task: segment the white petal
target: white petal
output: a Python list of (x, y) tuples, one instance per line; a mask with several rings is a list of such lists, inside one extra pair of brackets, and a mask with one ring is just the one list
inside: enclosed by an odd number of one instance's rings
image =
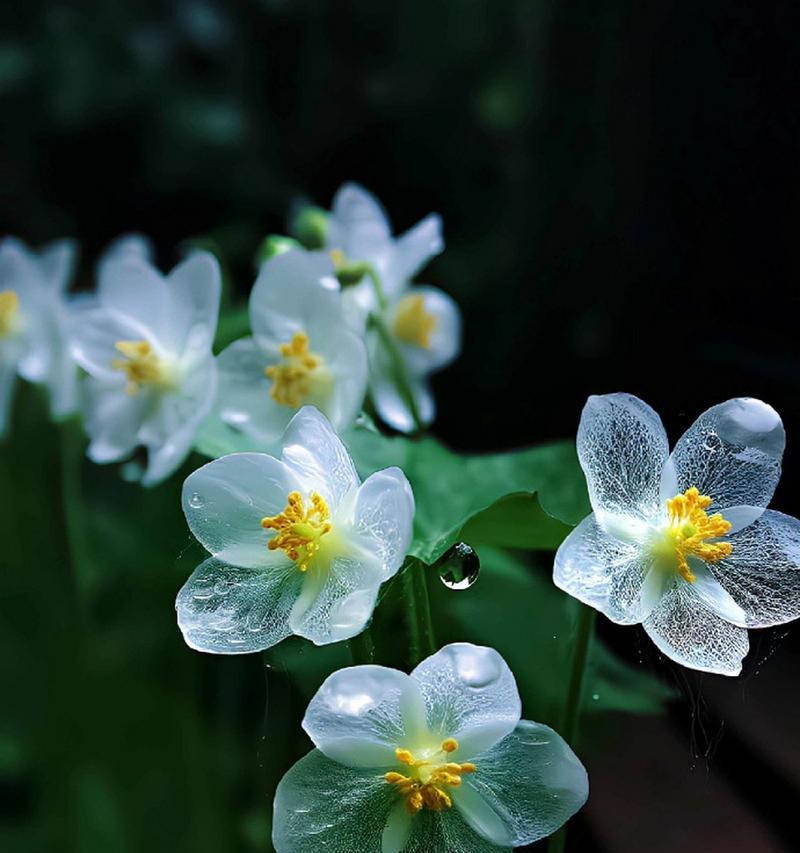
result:
[(399, 747), (406, 747), (419, 737), (425, 723), (422, 698), (414, 680), (405, 673), (382, 666), (365, 665), (341, 669), (327, 678), (309, 704), (302, 725), (313, 742), (328, 758), (350, 767), (393, 767), (398, 763), (394, 751)]
[(782, 624), (800, 618), (800, 520), (775, 511), (767, 510), (760, 519), (730, 539), (733, 549), (731, 555), (718, 563), (707, 567), (746, 615), (744, 621), (736, 623), (758, 628)]
[(109, 383), (99, 380), (89, 379), (84, 383), (83, 390), (84, 395), (85, 427), (91, 441), (86, 453), (94, 463), (102, 464), (120, 460), (128, 456), (137, 445), (139, 429), (146, 414), (149, 401), (144, 394), (130, 395), (126, 393), (124, 383)]
[(53, 293), (61, 293), (67, 290), (74, 271), (77, 258), (77, 245), (75, 241), (66, 239), (53, 242), (44, 247), (39, 254), (39, 259), (46, 287)]
[(647, 633), (662, 653), (683, 666), (702, 671), (734, 676), (740, 674), (742, 661), (749, 648), (747, 631), (728, 622), (712, 611), (691, 589), (691, 584), (680, 582), (668, 590), (643, 624)]
[(609, 534), (598, 523), (593, 513), (583, 520), (566, 538), (556, 553), (554, 568), (554, 582), (558, 587), (586, 604), (599, 610), (615, 623), (622, 624), (636, 624), (644, 619), (654, 603), (650, 595), (643, 597), (643, 586), (653, 563), (637, 544), (623, 541)]
[[(425, 311), (437, 320), (430, 338), (430, 346), (426, 348), (404, 343), (398, 339), (397, 343), (412, 374), (418, 375), (430, 373), (441, 369), (451, 362), (461, 350), (461, 316), (459, 307), (451, 297), (437, 288), (426, 286), (420, 286), (409, 289), (403, 297), (419, 295), (424, 297)], [(393, 327), (395, 314), (393, 313), (389, 325)]]
[(415, 816), (409, 840), (402, 853), (428, 853), (442, 851), (449, 853), (510, 853), (510, 847), (498, 846), (475, 832), (473, 828), (466, 822), (459, 808), (455, 807), (438, 812), (424, 810)]
[(154, 251), (152, 243), (147, 237), (137, 233), (128, 233), (120, 236), (111, 242), (100, 258), (98, 266), (107, 262), (128, 259), (132, 259), (152, 264), (154, 259)]
[(294, 567), (273, 567), (265, 569), (246, 569), (233, 567), (211, 557), (199, 566), (179, 592), (176, 601), (178, 624), (189, 647), (200, 651), (223, 654), (237, 654), (261, 651), (271, 647), (289, 635), (288, 614), (299, 591), (298, 573)]
[(429, 261), (433, 257), (441, 253), (444, 248), (444, 242), (442, 234), (442, 220), (438, 214), (430, 214), (395, 240), (393, 256), (390, 266), (390, 276), (401, 283), (411, 281)]
[(296, 476), (279, 460), (261, 453), (240, 453), (226, 456), (208, 463), (192, 473), (183, 485), (182, 504), (190, 528), (195, 536), (211, 554), (232, 565), (249, 568), (280, 564), (295, 565), (280, 550), (270, 551), (267, 547), (269, 536), (260, 525), (263, 517), (277, 515), (285, 508), (289, 493), (300, 488)]
[(359, 479), (351, 457), (326, 417), (312, 406), (303, 406), (288, 424), (282, 440), (282, 458), (309, 490), (315, 490), (328, 500), (333, 512), (347, 492), (359, 485)]
[[(394, 369), (385, 351), (371, 340), (369, 349), (371, 361), (370, 368), (370, 396), (381, 419), (389, 426), (401, 432), (409, 433), (414, 432), (417, 428), (405, 395), (401, 393), (394, 377)], [(435, 419), (435, 402), (426, 379), (409, 373), (407, 379), (422, 425), (428, 425)]]
[(329, 337), (319, 350), (334, 378), (333, 388), (329, 399), (319, 403), (320, 410), (326, 415), (337, 430), (341, 431), (351, 425), (362, 410), (368, 382), (368, 364), (366, 347), (360, 338), (342, 325), (330, 331)]
[(769, 504), (780, 476), (781, 462), (785, 441), (785, 433), (779, 414), (764, 402), (750, 398), (737, 398), (713, 407), (704, 413), (685, 433), (674, 448), (672, 461), (676, 474), (679, 493), (696, 486), (702, 494), (713, 497), (714, 503), (711, 511), (724, 511), (728, 507), (765, 507)]
[(121, 356), (115, 345), (120, 341), (142, 339), (142, 331), (140, 327), (133, 325), (124, 318), (109, 311), (94, 299), (87, 299), (79, 302), (70, 308), (70, 333), (72, 356), (81, 367), (95, 378), (118, 384), (123, 390), (127, 383), (124, 374), (113, 367), (113, 361)]
[(745, 613), (742, 609), (715, 578), (710, 569), (703, 561), (693, 558), (689, 558), (690, 567), (695, 578), (692, 584), (692, 591), (712, 610), (723, 619), (741, 627), (747, 627), (747, 618)]
[(501, 656), (493, 649), (465, 643), (456, 643), (446, 646), (423, 662), (410, 674), (417, 682), (424, 697), (429, 728), (440, 739), (455, 738), (459, 743), (459, 748), (453, 755), (453, 760), (463, 761), (491, 747), (512, 731), (519, 721), (521, 713), (521, 703), (514, 676)]
[(408, 843), (413, 827), (413, 817), (406, 808), (404, 802), (400, 801), (389, 812), (382, 836), (381, 843), (381, 853), (401, 853)]
[(659, 417), (650, 406), (630, 394), (616, 393), (588, 398), (582, 414), (577, 439), (578, 454), (586, 477), (592, 506), (601, 519), (603, 513), (647, 518), (661, 511), (660, 485), (661, 475), (669, 453), (667, 437)]
[[(569, 746), (557, 732), (542, 724), (522, 720), (514, 731), (484, 755), (476, 757), (477, 773), (464, 777), (463, 787), (454, 791), (454, 803), (478, 832), (498, 844), (510, 846), (520, 846), (532, 843), (556, 831), (584, 805), (588, 795), (588, 781), (586, 771)], [(466, 792), (474, 792), (475, 796), (465, 802)], [(484, 809), (479, 809), (476, 797), (483, 801)]]
[(347, 182), (337, 192), (333, 200), (331, 214), (328, 221), (327, 245), (332, 248), (338, 248), (344, 251), (348, 259), (355, 261), (362, 260), (377, 262), (391, 241), (391, 226), (382, 205), (374, 196), (358, 184)]
[[(175, 352), (183, 353), (190, 359), (210, 352), (216, 331), (221, 289), (221, 273), (217, 259), (209, 252), (195, 252), (172, 270), (167, 279), (167, 285), (170, 297), (170, 346)], [(187, 354), (187, 347), (193, 351)]]

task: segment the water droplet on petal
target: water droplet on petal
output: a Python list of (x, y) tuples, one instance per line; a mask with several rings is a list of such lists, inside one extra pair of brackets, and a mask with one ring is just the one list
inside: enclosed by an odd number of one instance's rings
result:
[(435, 566), (441, 581), (448, 589), (457, 590), (469, 589), (478, 579), (480, 571), (480, 560), (474, 549), (465, 543), (459, 542), (451, 547), (437, 562)]
[(199, 493), (195, 492), (191, 496), (188, 501), (190, 506), (195, 509), (199, 509), (203, 507), (205, 503), (204, 499)]

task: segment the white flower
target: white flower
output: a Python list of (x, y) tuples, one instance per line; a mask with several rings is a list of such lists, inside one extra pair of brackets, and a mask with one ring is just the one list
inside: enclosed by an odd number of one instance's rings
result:
[(352, 424), (360, 411), (367, 391), (367, 356), (363, 342), (345, 321), (339, 283), (330, 256), (323, 252), (290, 251), (274, 257), (263, 264), (250, 296), (249, 311), (253, 337), (236, 341), (218, 356), (220, 387), (216, 415), (227, 426), (248, 438), (258, 449), (269, 449), (280, 437), (293, 415), (305, 404), (314, 405), (329, 418), (337, 432)]
[(193, 534), (213, 556), (197, 568), (177, 596), (178, 622), (187, 643), (197, 650), (221, 653), (246, 653), (267, 649), (293, 633), (320, 645), (346, 639), (361, 632), (371, 617), (379, 587), (399, 570), (411, 542), (414, 502), (409, 482), (399, 468), (385, 468), (361, 483), (349, 455), (326, 418), (312, 406), (302, 408), (290, 422), (283, 437), (281, 459), (262, 453), (235, 453), (210, 462), (190, 475), (183, 486), (183, 508)]
[(277, 853), (303, 853), (323, 849), (331, 853), (493, 853), (534, 842), (554, 832), (584, 804), (589, 790), (585, 769), (564, 740), (547, 726), (521, 719), (521, 704), (513, 674), (496, 650), (464, 643), (450, 644), (421, 663), (410, 675), (381, 666), (356, 666), (331, 674), (310, 703), (302, 725), (317, 747), (291, 768), (278, 786), (274, 802), (273, 843)]
[(363, 188), (349, 182), (336, 195), (327, 225), (326, 244), (341, 269), (367, 262), (377, 272), (382, 292), (382, 299), (369, 275), (344, 291), (353, 321), (363, 329), (370, 314), (374, 322), (367, 326), (367, 342), (370, 358), (370, 393), (381, 419), (396, 429), (408, 432), (416, 429), (415, 417), (425, 426), (435, 417), (435, 405), (426, 376), (448, 365), (459, 354), (461, 343), (461, 321), (459, 309), (453, 300), (441, 290), (428, 286), (411, 287), (411, 280), (431, 258), (442, 251), (441, 219), (433, 213), (397, 239), (392, 237), (391, 225), (379, 202)]
[(77, 369), (69, 354), (69, 310), (66, 292), (74, 266), (76, 251), (72, 241), (58, 241), (35, 253), (15, 238), (5, 238), (0, 245), (0, 436), (5, 433), (15, 380), (17, 374), (32, 382), (44, 384), (48, 388), (53, 416), (59, 418), (72, 412), (77, 406)]
[(98, 464), (126, 459), (138, 445), (148, 450), (148, 463), (141, 482), (150, 486), (163, 480), (177, 468), (190, 451), (197, 429), (213, 405), (218, 376), (211, 348), (216, 329), (221, 286), (219, 265), (213, 255), (199, 251), (174, 268), (168, 276), (163, 276), (146, 260), (144, 246), (137, 242), (124, 244), (109, 252), (99, 266), (98, 296), (76, 309), (73, 349), (76, 360), (89, 374), (86, 390), (86, 428), (91, 440), (87, 455)]
[(747, 629), (782, 624), (800, 616), (800, 521), (767, 508), (779, 479), (785, 436), (780, 417), (769, 405), (751, 398), (734, 399), (708, 409), (684, 434), (670, 456), (667, 438), (659, 416), (642, 401), (626, 393), (590, 397), (582, 414), (577, 443), (594, 511), (566, 538), (555, 558), (554, 583), (619, 624), (641, 623), (663, 654), (690, 668), (736, 676), (748, 649)]

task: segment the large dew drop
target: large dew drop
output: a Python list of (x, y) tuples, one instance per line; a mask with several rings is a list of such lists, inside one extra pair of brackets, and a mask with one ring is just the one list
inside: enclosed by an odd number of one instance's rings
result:
[(457, 590), (464, 590), (469, 588), (477, 581), (480, 571), (480, 563), (478, 555), (470, 546), (463, 542), (457, 542), (437, 562), (436, 567), (441, 581), (448, 589)]

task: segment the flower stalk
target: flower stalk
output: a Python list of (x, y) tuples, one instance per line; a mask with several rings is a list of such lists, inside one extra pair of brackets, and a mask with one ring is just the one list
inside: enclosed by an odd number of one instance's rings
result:
[(415, 559), (410, 560), (402, 574), (402, 580), (406, 609), (411, 662), (414, 667), (435, 652), (437, 648), (431, 612), (425, 564)]

